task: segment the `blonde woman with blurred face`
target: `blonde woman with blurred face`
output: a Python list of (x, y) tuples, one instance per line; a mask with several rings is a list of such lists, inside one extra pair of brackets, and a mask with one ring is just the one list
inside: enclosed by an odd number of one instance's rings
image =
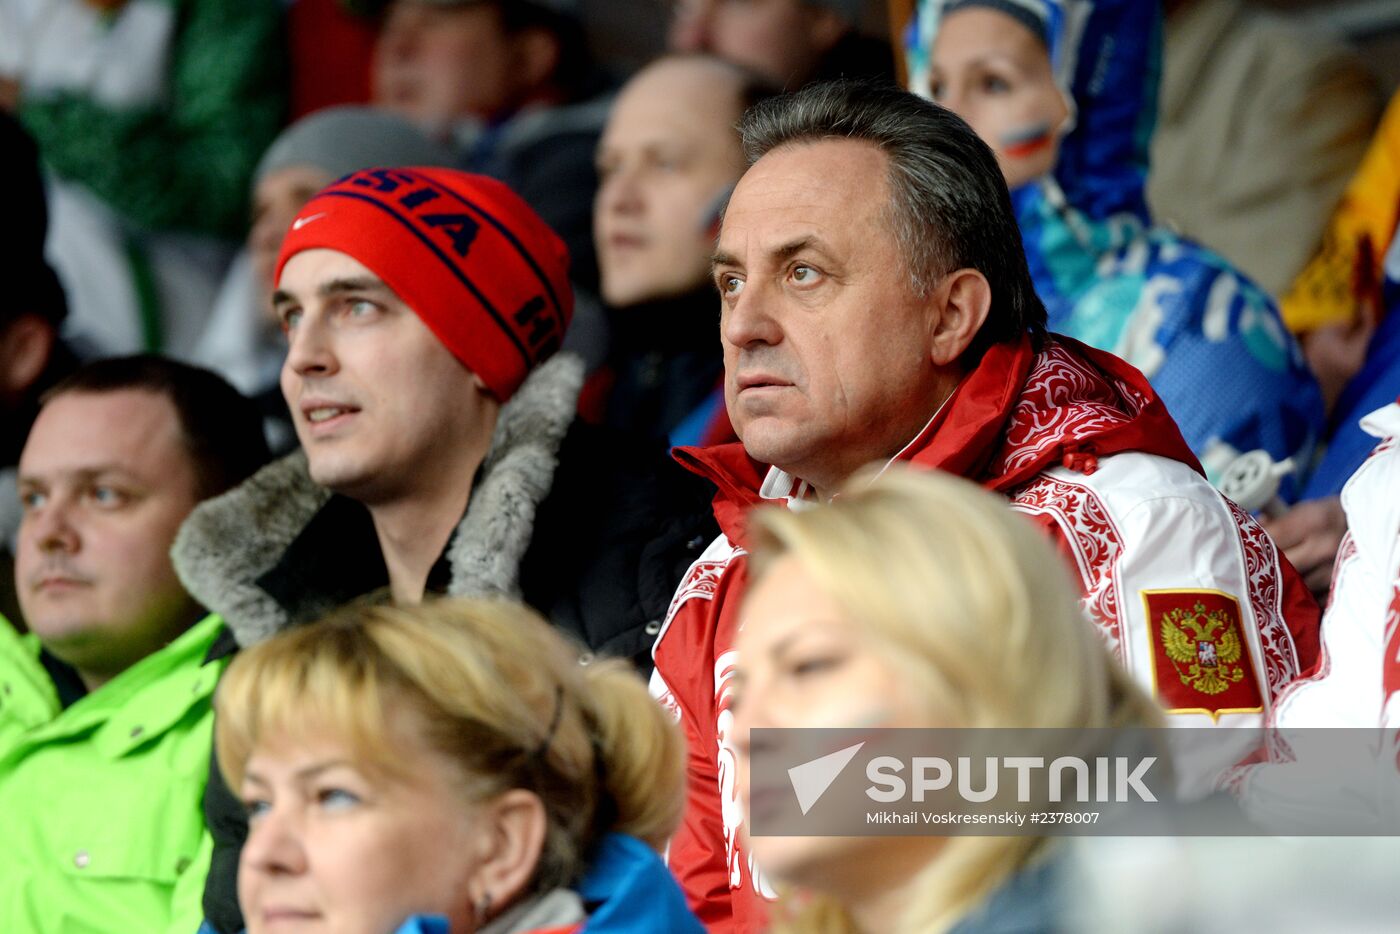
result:
[(356, 606), (325, 620), (281, 634), (237, 656), (218, 690), (216, 744), (221, 769), (247, 806), (251, 826), (238, 871), (239, 900), (251, 934), (280, 931), (386, 934), (395, 930), (509, 933), (607, 931), (612, 919), (625, 914), (657, 930), (700, 931), (658, 854), (679, 818), (682, 795), (681, 738), (666, 714), (648, 698), (644, 684), (621, 661), (582, 666), (566, 641), (528, 609), (507, 602), (443, 601), (412, 608)]
[[(749, 733), (756, 728), (1002, 728), (1006, 727), (1091, 728), (1155, 722), (1154, 706), (1112, 662), (1084, 617), (1063, 561), (1026, 520), (1007, 509), (1002, 500), (957, 477), (891, 468), (875, 481), (863, 474), (829, 505), (798, 511), (771, 509), (755, 512), (754, 582), (741, 612), (735, 724), (741, 794), (746, 813), (749, 807)], [(943, 932), (980, 911), (1001, 918), (1050, 905), (1040, 839), (1028, 837), (754, 837), (749, 840), (755, 862), (784, 889), (773, 931)], [(983, 930), (976, 916), (958, 932)]]

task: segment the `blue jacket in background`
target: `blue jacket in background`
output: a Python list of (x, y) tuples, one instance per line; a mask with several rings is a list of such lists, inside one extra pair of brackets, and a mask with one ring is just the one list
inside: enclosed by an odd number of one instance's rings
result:
[(615, 833), (606, 835), (600, 842), (587, 875), (577, 888), (590, 914), (583, 928), (583, 934), (646, 934), (663, 931), (673, 934), (703, 934), (704, 928), (687, 907), (683, 892), (660, 856), (644, 843), (633, 837)]
[(1376, 444), (1376, 439), (1361, 429), (1360, 420), (1366, 415), (1395, 401), (1400, 394), (1400, 237), (1395, 237), (1386, 258), (1383, 303), (1384, 313), (1370, 342), (1362, 369), (1348, 383), (1335, 405), (1328, 427), (1329, 435), (1324, 455), (1308, 481), (1302, 498), (1309, 499), (1339, 495), (1343, 485), (1367, 458)]

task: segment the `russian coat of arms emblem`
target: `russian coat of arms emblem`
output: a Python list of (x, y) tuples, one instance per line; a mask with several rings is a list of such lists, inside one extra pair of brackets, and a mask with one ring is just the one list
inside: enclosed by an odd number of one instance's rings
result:
[(1222, 714), (1262, 711), (1262, 703), (1245, 633), (1242, 628), (1238, 601), (1232, 595), (1211, 591), (1143, 591), (1148, 630), (1152, 646), (1155, 680), (1159, 698), (1168, 712), (1203, 712), (1216, 719)]
[(1241, 665), (1242, 649), (1237, 623), (1222, 610), (1210, 611), (1199, 601), (1190, 609), (1179, 608), (1163, 615), (1160, 622), (1160, 636), (1166, 655), (1174, 663), (1180, 682), (1206, 695), (1220, 694), (1242, 679), (1245, 673)]

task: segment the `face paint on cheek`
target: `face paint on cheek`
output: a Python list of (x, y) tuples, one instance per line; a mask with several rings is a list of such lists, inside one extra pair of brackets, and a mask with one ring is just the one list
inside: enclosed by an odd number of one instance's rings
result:
[(1042, 122), (1022, 127), (1003, 134), (998, 142), (1004, 155), (1011, 158), (1022, 158), (1033, 155), (1049, 147), (1053, 141), (1053, 125), (1049, 122)]

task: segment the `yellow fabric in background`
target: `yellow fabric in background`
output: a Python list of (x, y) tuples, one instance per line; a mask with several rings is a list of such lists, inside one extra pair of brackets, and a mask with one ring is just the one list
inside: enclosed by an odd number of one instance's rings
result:
[(1280, 304), (1284, 323), (1297, 334), (1322, 326), (1352, 321), (1357, 303), (1357, 265), (1362, 237), (1369, 237), (1372, 245), (1373, 281), (1380, 282), (1382, 264), (1400, 218), (1400, 91), (1392, 98), (1356, 174), (1349, 183), (1327, 227), (1318, 252), (1299, 275)]

